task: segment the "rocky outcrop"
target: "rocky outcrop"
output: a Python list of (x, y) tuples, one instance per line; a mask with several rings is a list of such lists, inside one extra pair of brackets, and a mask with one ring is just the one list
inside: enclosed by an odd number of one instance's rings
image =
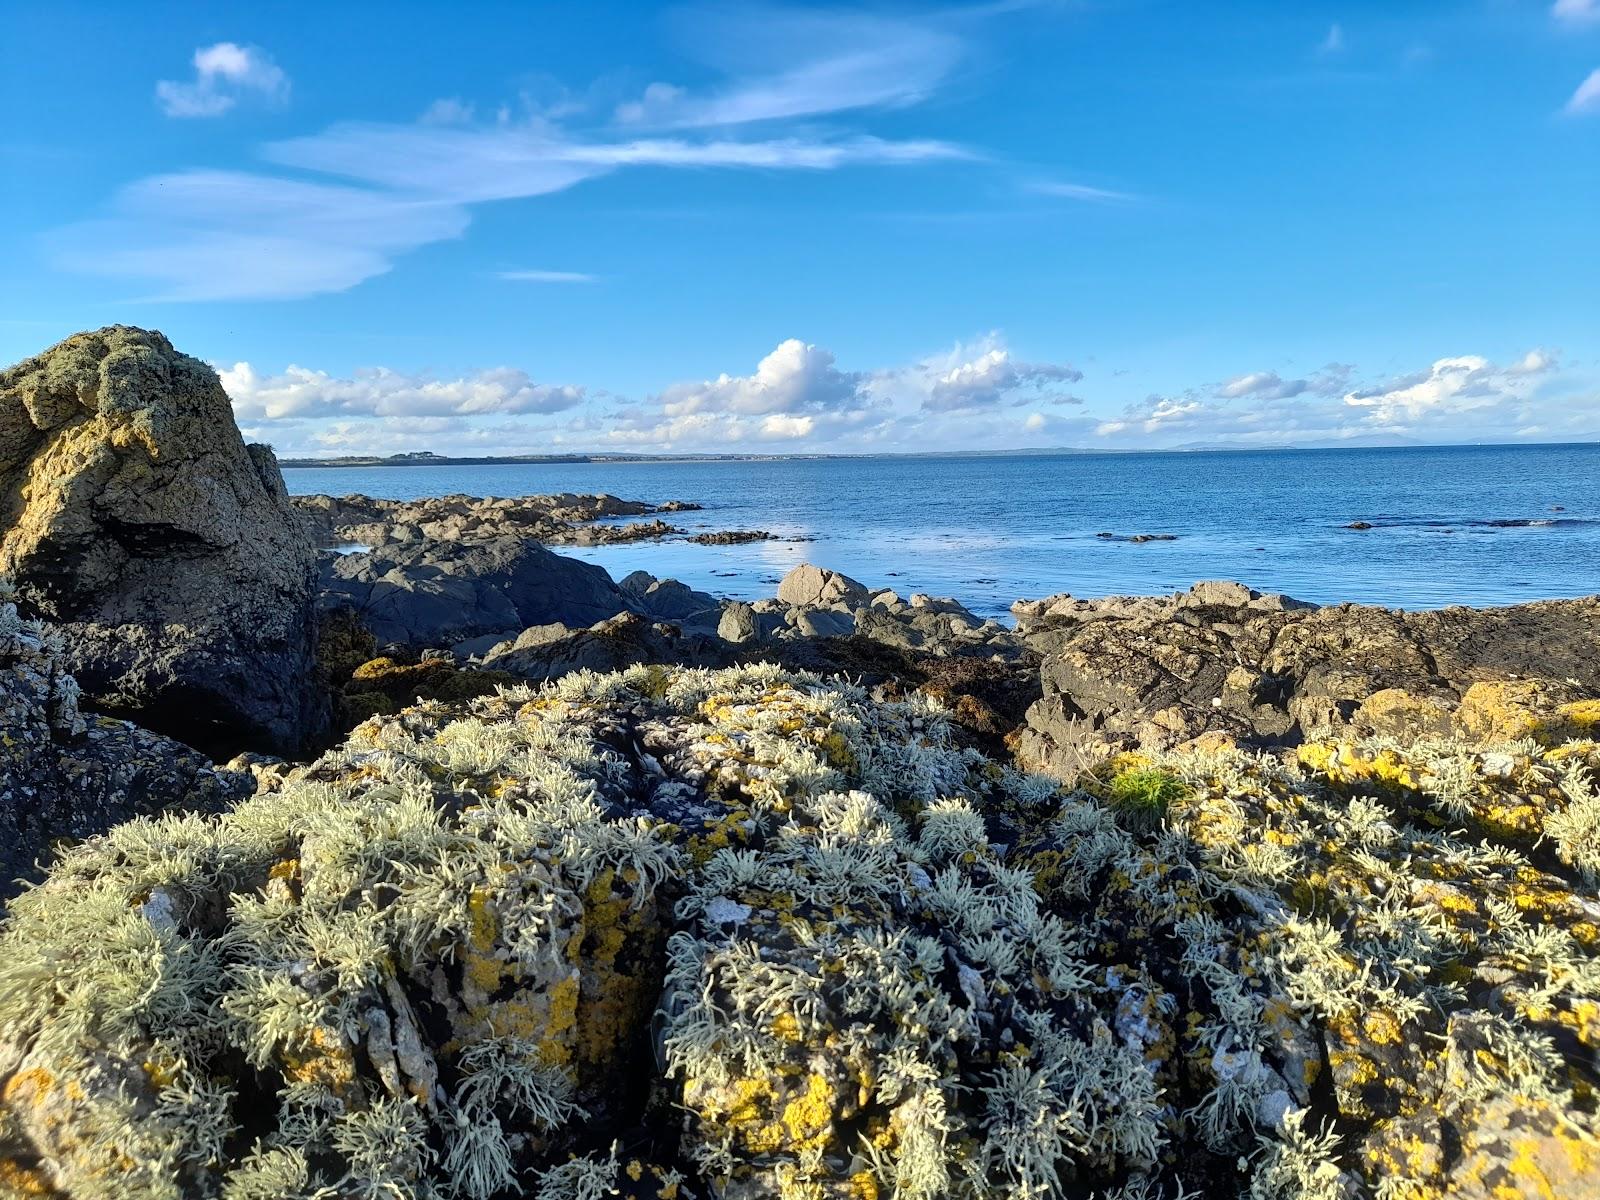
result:
[(249, 743), (259, 748), (293, 749), (321, 731), (328, 714), (313, 677), (315, 563), (313, 551), (289, 502), (270, 448), (244, 445), (217, 375), (204, 363), (177, 352), (160, 333), (118, 326), (71, 337), (41, 355), (0, 372), (0, 575), (11, 576), (23, 611), (49, 621), (61, 636), (67, 664), (95, 706), (210, 748)]
[(555, 554), (534, 541), (510, 536), (481, 541), (442, 541), (387, 543), (368, 552), (324, 558), (320, 600), (325, 609), (350, 608), (379, 641), (441, 648), (486, 635), (511, 636), (530, 626), (555, 622), (582, 627), (630, 609), (629, 599), (602, 568)]
[[(1592, 787), (1600, 746), (1552, 734), (1482, 749), (1438, 742), (1308, 744), (1287, 763), (1234, 750), (1125, 758), (1072, 790), (973, 753), (926, 699), (875, 703), (856, 685), (762, 666), (710, 673), (649, 665), (373, 718), (343, 746), (220, 816), (128, 826), (74, 848), (0, 927), (0, 1184), (66, 1200), (289, 1196), (842, 1197), (1146, 1196), (1576, 1198), (1599, 1176), (1600, 996), (1600, 804)], [(1494, 813), (1530, 810), (1548, 866), (1488, 833)]]
[[(1227, 582), (1207, 582), (1179, 596), (1088, 601), (1062, 597), (1015, 606), (1021, 638), (1042, 657), (1043, 697), (1033, 709), (1018, 751), (1027, 762), (1069, 777), (1122, 749), (1165, 749), (1208, 734), (1256, 745), (1286, 745), (1343, 731), (1413, 737), (1426, 733), (1474, 734), (1471, 723), (1494, 724), (1484, 712), (1501, 682), (1536, 683), (1551, 704), (1600, 692), (1600, 598), (1547, 602), (1497, 609), (1452, 608), (1414, 613), (1357, 605), (1317, 608)], [(1454, 715), (1470, 696), (1463, 719)]]
[(327, 547), (350, 544), (377, 546), (392, 542), (469, 541), (518, 536), (546, 542), (588, 545), (663, 537), (683, 531), (660, 520), (602, 527), (591, 524), (602, 519), (694, 510), (700, 506), (677, 501), (658, 506), (604, 494), (588, 495), (564, 493), (507, 498), (481, 498), (458, 494), (405, 501), (378, 499), (356, 494), (339, 497), (324, 495), (297, 496), (292, 500), (317, 545)]
[(253, 790), (249, 777), (213, 768), (210, 760), (183, 745), (119, 720), (85, 713), (79, 710), (79, 688), (62, 660), (59, 639), (38, 624), (22, 620), (8, 593), (0, 593), (0, 902), (14, 894), (18, 879), (38, 879), (37, 863), (48, 863), (56, 846), (95, 835), (120, 822), (173, 809), (213, 812)]

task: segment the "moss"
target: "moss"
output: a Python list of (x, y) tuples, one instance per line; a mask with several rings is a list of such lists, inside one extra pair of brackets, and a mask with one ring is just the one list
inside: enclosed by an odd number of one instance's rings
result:
[(1159, 768), (1131, 767), (1115, 773), (1107, 788), (1107, 800), (1122, 824), (1132, 832), (1145, 832), (1159, 827), (1172, 803), (1183, 796), (1187, 789), (1180, 779)]

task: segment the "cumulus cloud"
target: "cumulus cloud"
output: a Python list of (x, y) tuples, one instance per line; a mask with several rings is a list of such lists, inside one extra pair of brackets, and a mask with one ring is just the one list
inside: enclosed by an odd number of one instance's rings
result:
[(1457, 416), (1477, 410), (1501, 408), (1527, 399), (1541, 377), (1555, 366), (1553, 357), (1537, 349), (1509, 367), (1498, 367), (1481, 356), (1470, 355), (1438, 359), (1427, 369), (1346, 394), (1344, 404), (1367, 410), (1372, 421), (1384, 425), (1408, 425), (1442, 416)]
[(1577, 88), (1565, 105), (1563, 111), (1569, 115), (1590, 114), (1600, 112), (1600, 67), (1589, 74)]
[[(856, 403), (862, 376), (837, 370), (832, 352), (793, 338), (785, 340), (759, 362), (754, 373), (746, 376), (719, 375), (716, 379), (695, 383), (681, 383), (665, 389), (658, 398), (662, 410), (670, 417), (707, 412), (792, 416), (806, 413), (838, 411)], [(774, 423), (773, 430), (799, 426)]]
[[(1026, 403), (1054, 384), (1079, 382), (1083, 377), (1082, 372), (1067, 364), (1025, 363), (1014, 360), (1007, 348), (993, 347), (972, 360), (954, 365), (934, 376), (922, 406), (929, 411), (961, 411), (996, 406), (1007, 402)], [(1071, 403), (1074, 397), (1059, 397)]]
[(1234, 377), (1219, 385), (1214, 392), (1216, 396), (1227, 399), (1253, 397), (1265, 400), (1289, 399), (1307, 393), (1324, 396), (1337, 394), (1342, 391), (1351, 371), (1349, 366), (1342, 364), (1330, 364), (1308, 378), (1285, 379), (1273, 371), (1252, 372)]
[(502, 367), (449, 379), (399, 372), (380, 367), (364, 370), (345, 378), (293, 365), (278, 375), (262, 375), (246, 361), (218, 370), (240, 422), (342, 417), (383, 418), (466, 417), (493, 414), (550, 414), (573, 408), (585, 399), (585, 388), (537, 383), (522, 370)]
[(1570, 26), (1583, 26), (1600, 23), (1600, 0), (1556, 0), (1551, 9), (1551, 14), (1557, 21)]
[(220, 116), (235, 107), (241, 99), (250, 96), (271, 102), (281, 102), (287, 98), (290, 86), (288, 77), (262, 49), (229, 42), (220, 42), (196, 49), (193, 55), (194, 77), (191, 81), (160, 80), (155, 87), (156, 102), (167, 116), (177, 118), (199, 118)]

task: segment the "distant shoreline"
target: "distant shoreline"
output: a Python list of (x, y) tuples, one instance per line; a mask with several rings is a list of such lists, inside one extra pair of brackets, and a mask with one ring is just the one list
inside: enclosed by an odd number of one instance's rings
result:
[(822, 461), (826, 460), (1009, 457), (1046, 457), (1058, 455), (1121, 456), (1215, 453), (1278, 453), (1341, 450), (1446, 450), (1531, 449), (1598, 446), (1600, 440), (1549, 443), (1461, 443), (1433, 444), (1401, 442), (1379, 444), (1199, 445), (1144, 449), (1057, 447), (1039, 449), (910, 451), (857, 453), (719, 454), (641, 454), (585, 453), (550, 455), (455, 457), (422, 452), (385, 456), (345, 456), (323, 459), (299, 458), (280, 459), (279, 466), (286, 469), (527, 465), (587, 465), (663, 463)]

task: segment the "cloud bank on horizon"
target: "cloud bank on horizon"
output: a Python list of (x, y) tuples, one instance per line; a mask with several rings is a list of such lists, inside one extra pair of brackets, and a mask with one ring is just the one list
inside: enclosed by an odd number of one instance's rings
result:
[[(54, 208), (27, 233), (45, 270), (93, 282), (95, 305), (153, 314), (147, 325), (214, 314), (210, 350), (247, 434), (293, 456), (381, 453), (864, 451), (1571, 439), (1600, 436), (1598, 348), (1541, 332), (1498, 341), (1433, 320), (1403, 347), (1388, 332), (1322, 337), (1308, 325), (1293, 348), (1267, 349), (1238, 317), (1208, 332), (1202, 318), (1221, 292), (1257, 301), (1263, 325), (1296, 284), (1342, 292), (1346, 312), (1364, 299), (1350, 257), (1383, 240), (1359, 222), (1335, 235), (1339, 214), (1315, 190), (1244, 213), (1242, 205), (1297, 175), (1270, 158), (1308, 140), (1296, 123), (1248, 154), (1157, 143), (1151, 133), (1192, 110), (1205, 128), (1275, 115), (1324, 128), (1330, 104), (1359, 104), (1351, 81), (1419, 79), (1453, 48), (1436, 22), (1370, 22), (1360, 4), (1316, 16), (1278, 14), (1287, 66), (1212, 68), (1183, 41), (1188, 79), (1158, 45), (1138, 68), (1114, 64), (1075, 93), (1069, 69), (1033, 82), (997, 110), (982, 103), (1034, 49), (1052, 62), (1119, 11), (1019, 1), (1011, 4), (890, 9), (699, 5), (656, 13), (677, 54), (640, 50), (647, 20), (618, 31), (584, 82), (507, 74), (503, 100), (464, 97), (478, 76), (441, 54), (439, 72), (381, 105), (337, 84), (354, 59), (317, 60), (285, 27), (190, 45), (186, 75), (169, 68), (142, 83), (155, 122), (149, 169), (115, 177), (83, 206)], [(1492, 19), (1567, 67), (1480, 152), (1481, 175), (1425, 171), (1403, 187), (1368, 124), (1343, 131), (1372, 162), (1340, 180), (1417, 209), (1385, 234), (1398, 277), (1442, 314), (1440, 264), (1415, 255), (1411, 242), (1465, 196), (1517, 174), (1507, 148), (1534, 132), (1594, 151), (1600, 132), (1600, 66), (1585, 74), (1569, 64), (1600, 62), (1600, 0), (1545, 0)], [(693, 368), (652, 366), (672, 333), (639, 330), (637, 301), (652, 300), (667, 331), (680, 292), (725, 266), (724, 225), (769, 203), (774, 211), (717, 315), (736, 321), (754, 289), (796, 300), (782, 316), (720, 339), (702, 301)], [(1025, 270), (1034, 254), (1069, 279), (1080, 262), (1108, 289), (1123, 255), (1130, 279), (1120, 312), (1163, 331), (1107, 352), (1092, 333), (1093, 297), (1056, 322), (1046, 299), (1049, 278)], [(559, 333), (540, 343), (513, 316), (526, 305), (547, 316), (562, 307), (621, 318), (613, 352), (548, 367)], [(881, 319), (898, 349), (875, 355), (829, 314), (837, 294), (866, 290), (898, 265), (914, 303)], [(430, 347), (426, 330), (407, 326), (408, 305), (439, 290), (496, 313), (497, 339)], [(317, 312), (299, 331), (326, 341), (381, 321), (388, 344), (216, 353), (224, 328), (265, 322), (292, 341), (296, 311)], [(614, 217), (591, 241), (536, 236), (543, 220), (567, 221), (603, 186)], [(620, 265), (603, 250), (643, 214), (678, 245)], [(1308, 278), (1286, 248), (1310, 230), (1325, 238), (1323, 278)], [(1509, 251), (1484, 239), (1449, 251), (1497, 270)], [(951, 265), (894, 248), (933, 228)], [(1110, 111), (1132, 115), (1137, 132), (1096, 136)], [(1238, 241), (1212, 238), (1230, 205), (1240, 206)], [(1527, 297), (1483, 286), (1480, 302), (1527, 307)], [(1600, 182), (1578, 161), (1554, 188)], [(991, 317), (963, 293), (1002, 299)], [(1269, 251), (1272, 219), (1293, 232)]]
[(1536, 349), (1503, 366), (1476, 355), (1442, 358), (1413, 371), (1359, 382), (1355, 367), (1332, 362), (1299, 378), (1258, 370), (1168, 395), (1151, 395), (1108, 417), (1094, 416), (1075, 388), (1090, 378), (1070, 363), (1020, 362), (997, 332), (902, 366), (843, 370), (830, 350), (795, 339), (783, 340), (747, 374), (675, 383), (636, 401), (572, 384), (540, 384), (518, 369), (500, 368), (452, 378), (398, 373), (376, 367), (344, 379), (297, 366), (266, 376), (244, 361), (218, 368), (247, 437), (272, 442), (283, 456), (304, 457), (401, 453), (421, 448), (463, 456), (537, 453), (912, 452), (931, 448), (1006, 449), (1030, 444), (1117, 449), (1168, 447), (1322, 445), (1456, 441), (1464, 420), (1485, 441), (1563, 441), (1591, 435), (1600, 400), (1563, 375), (1557, 355)]

